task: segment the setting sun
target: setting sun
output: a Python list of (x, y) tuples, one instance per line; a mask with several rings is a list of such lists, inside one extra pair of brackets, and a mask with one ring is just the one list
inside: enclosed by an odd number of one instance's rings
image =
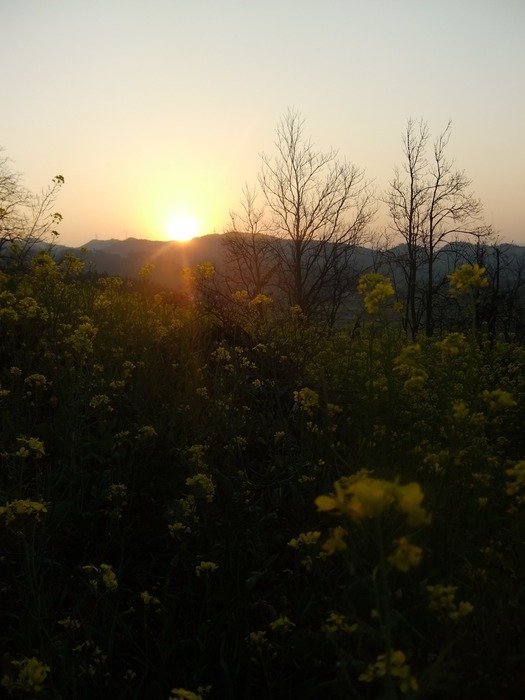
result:
[(194, 216), (188, 215), (176, 215), (169, 219), (166, 225), (167, 235), (172, 240), (182, 242), (189, 241), (200, 233), (200, 223)]

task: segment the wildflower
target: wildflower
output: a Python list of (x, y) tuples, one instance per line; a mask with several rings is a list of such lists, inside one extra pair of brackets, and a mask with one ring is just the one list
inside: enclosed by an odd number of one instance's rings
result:
[(268, 645), (268, 640), (265, 631), (259, 630), (261, 631), (252, 632), (249, 634), (246, 640), (252, 646), (261, 648)]
[(102, 573), (102, 579), (104, 584), (108, 590), (114, 590), (118, 588), (118, 580), (114, 571), (113, 570), (111, 565), (105, 564), (100, 564), (100, 568)]
[(349, 624), (346, 619), (345, 616), (337, 612), (331, 612), (328, 616), (326, 623), (322, 628), (322, 630), (328, 637), (339, 632), (350, 634), (354, 633), (358, 627), (357, 623)]
[(450, 295), (457, 297), (470, 290), (478, 289), (489, 286), (489, 282), (485, 276), (486, 269), (476, 264), (465, 264), (455, 269), (448, 277), (451, 287)]
[(154, 269), (154, 265), (150, 263), (146, 263), (140, 268), (139, 273), (139, 279), (144, 282), (148, 281), (149, 280)]
[(140, 593), (140, 597), (146, 607), (151, 605), (156, 606), (160, 606), (160, 600), (156, 597), (152, 595), (146, 590)]
[(44, 443), (39, 438), (20, 436), (22, 437), (17, 438), (17, 442), (21, 445), (15, 455), (22, 458), (26, 458), (32, 456), (38, 459), (45, 455)]
[(210, 561), (201, 561), (201, 563), (195, 567), (195, 571), (198, 578), (203, 574), (207, 574), (209, 572), (213, 572), (217, 570), (219, 566), (215, 563)]
[(403, 572), (407, 572), (420, 564), (422, 558), (423, 550), (419, 547), (410, 543), (407, 537), (402, 537), (395, 541), (397, 548), (387, 559), (393, 566)]
[(171, 692), (169, 700), (202, 700), (202, 695), (193, 692), (182, 688), (173, 688)]
[(321, 535), (320, 531), (309, 531), (305, 533), (300, 533), (297, 538), (293, 538), (288, 542), (288, 546), (298, 550), (301, 546), (310, 546), (315, 545), (318, 541)]
[(67, 344), (76, 356), (84, 356), (93, 353), (93, 346), (98, 330), (90, 321), (80, 324), (67, 339)]
[(211, 503), (215, 494), (215, 485), (208, 475), (199, 473), (194, 476), (186, 478), (186, 486), (197, 487), (205, 497), (209, 504)]
[(455, 599), (457, 586), (438, 584), (433, 586), (427, 586), (427, 591), (429, 595), (429, 609), (434, 610), (446, 616), (453, 621), (457, 621), (473, 612), (474, 608), (471, 603), (467, 601), (463, 601), (456, 603)]
[(335, 511), (350, 518), (355, 521), (381, 516), (384, 511), (391, 506), (396, 507), (398, 511), (406, 515), (408, 526), (416, 526), (429, 523), (431, 518), (420, 505), (424, 497), (420, 485), (414, 482), (401, 486), (397, 483), (373, 478), (362, 474), (358, 474), (351, 477), (343, 477), (334, 483), (335, 493), (329, 496), (323, 495), (316, 498), (315, 503), (320, 511)]
[(104, 394), (99, 394), (101, 395), (96, 395), (91, 398), (89, 402), (89, 406), (95, 409), (99, 407), (105, 407), (109, 411), (113, 410), (109, 404), (110, 400), (108, 396)]
[(10, 524), (19, 517), (29, 516), (30, 517), (34, 517), (35, 521), (39, 521), (42, 514), (47, 512), (47, 507), (48, 503), (33, 501), (29, 499), (21, 499), (8, 502), (7, 501), (5, 506), (0, 507), (0, 516), (4, 516), (6, 524)]
[(80, 629), (81, 625), (80, 620), (73, 618), (69, 617), (59, 620), (58, 620), (57, 624), (63, 627), (72, 631)]
[(379, 311), (381, 302), (395, 294), (395, 291), (389, 278), (379, 273), (369, 273), (361, 276), (358, 283), (357, 288), (358, 293), (362, 296), (365, 309), (371, 315), (376, 315)]
[(187, 450), (188, 454), (189, 460), (197, 469), (202, 470), (207, 468), (205, 460), (205, 453), (207, 449), (207, 446), (202, 444), (194, 444)]
[(152, 438), (157, 437), (157, 432), (153, 426), (149, 425), (144, 425), (139, 428), (137, 436), (136, 435), (137, 439), (144, 438)]
[(24, 383), (30, 387), (39, 388), (45, 389), (47, 384), (47, 380), (45, 376), (41, 374), (32, 374), (25, 378)]
[(249, 302), (249, 306), (254, 307), (258, 307), (267, 306), (273, 303), (272, 298), (265, 294), (258, 294)]
[(329, 556), (333, 554), (337, 551), (342, 551), (346, 549), (347, 545), (344, 539), (348, 533), (342, 526), (337, 526), (330, 531), (330, 535), (328, 539), (323, 543), (322, 548)]
[(497, 389), (492, 391), (484, 390), (482, 394), (482, 398), (488, 405), (490, 412), (496, 412), (509, 408), (515, 407), (517, 403), (512, 397), (510, 393), (501, 389)]
[(34, 657), (28, 658), (27, 657), (20, 660), (14, 660), (10, 661), (12, 669), (17, 675), (13, 679), (13, 676), (7, 673), (2, 676), (1, 684), (11, 693), (14, 691), (20, 691), (33, 694), (43, 691), (43, 684), (51, 668)]
[(211, 357), (217, 361), (226, 364), (231, 362), (231, 355), (229, 351), (225, 347), (221, 345), (221, 346), (217, 347), (215, 351), (211, 353)]
[(186, 526), (181, 522), (176, 522), (168, 525), (168, 529), (172, 537), (175, 537), (180, 534), (187, 534), (191, 533), (191, 529), (187, 526)]
[[(506, 493), (511, 496), (516, 495), (522, 490), (525, 489), (525, 460), (520, 460), (511, 468), (506, 470), (507, 475), (513, 478), (513, 481), (508, 482), (506, 485)], [(525, 497), (521, 495), (518, 500), (525, 502)]]
[(108, 488), (107, 495), (107, 500), (109, 501), (125, 499), (127, 495), (127, 486), (122, 483), (115, 483), (110, 485)]
[(469, 410), (466, 403), (462, 400), (463, 401), (456, 402), (452, 404), (452, 417), (455, 422), (460, 422), (465, 420), (469, 415)]
[(465, 351), (468, 346), (465, 334), (457, 332), (452, 332), (445, 336), (442, 341), (438, 342), (437, 345), (441, 350), (443, 355), (455, 356)]
[(318, 394), (314, 391), (306, 387), (298, 391), (294, 391), (294, 400), (297, 407), (304, 413), (310, 416), (312, 416), (313, 409), (318, 406), (319, 400)]
[(281, 616), (276, 619), (270, 623), (270, 629), (273, 631), (288, 632), (292, 630), (296, 625), (286, 616)]
[(391, 652), (388, 659), (386, 654), (378, 656), (376, 661), (368, 666), (365, 672), (360, 674), (359, 680), (365, 682), (371, 682), (378, 679), (384, 678), (387, 674), (397, 679), (401, 692), (406, 693), (410, 691), (417, 691), (419, 686), (415, 677), (411, 676), (410, 672), (410, 668), (406, 663), (406, 655), (401, 651), (397, 650)]
[(111, 565), (102, 563), (98, 568), (94, 564), (83, 565), (82, 570), (89, 574), (95, 574), (95, 576), (89, 580), (89, 584), (94, 591), (98, 591), (100, 579), (107, 590), (112, 591), (118, 589), (118, 579)]
[(420, 370), (418, 373), (414, 373), (411, 377), (404, 382), (404, 389), (408, 391), (416, 391), (421, 389), (425, 385), (428, 375), (424, 371)]

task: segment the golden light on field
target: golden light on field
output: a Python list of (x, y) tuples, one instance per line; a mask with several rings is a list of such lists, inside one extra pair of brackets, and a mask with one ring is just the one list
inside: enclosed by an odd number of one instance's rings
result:
[(199, 220), (193, 215), (179, 214), (181, 215), (175, 215), (169, 218), (166, 224), (166, 231), (168, 238), (175, 241), (184, 242), (189, 241), (201, 233), (201, 225)]

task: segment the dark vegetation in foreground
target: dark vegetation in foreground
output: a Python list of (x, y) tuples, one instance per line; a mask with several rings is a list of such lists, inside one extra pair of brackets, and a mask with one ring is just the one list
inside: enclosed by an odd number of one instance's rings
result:
[[(476, 325), (476, 299), (484, 287), (484, 271), (472, 264), (450, 279), (461, 316), (451, 333), (408, 340), (391, 304), (393, 289), (387, 277), (368, 275), (359, 283), (360, 321), (338, 330), (308, 322), (298, 306), (276, 309), (268, 296), (237, 293), (219, 321), (197, 289), (193, 304), (175, 305), (165, 296), (148, 292), (147, 270), (135, 287), (118, 278), (83, 279), (80, 262), (68, 257), (58, 264), (45, 254), (35, 257), (29, 270), (0, 274), (0, 390), (2, 470), (0, 484), (2, 690), (14, 697), (71, 698), (367, 698), (519, 698), (525, 690), (524, 510), (525, 506), (524, 347)], [(191, 278), (197, 283), (207, 276), (202, 269)]]

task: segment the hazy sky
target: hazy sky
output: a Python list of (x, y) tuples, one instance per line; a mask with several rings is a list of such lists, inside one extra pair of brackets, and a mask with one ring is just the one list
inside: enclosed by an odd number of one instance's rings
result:
[[(401, 137), (408, 117), (425, 118), (434, 136), (452, 119), (453, 131), (448, 153), (473, 180), (473, 190), (484, 203), (486, 220), (507, 240), (525, 243), (525, 0), (76, 0), (0, 0), (0, 60), (2, 67), (2, 106), (0, 112), (0, 145), (31, 190), (40, 190), (59, 172), (66, 181), (56, 208), (62, 213), (61, 243), (78, 246), (90, 239), (133, 236), (165, 239), (169, 217), (188, 214), (201, 220), (202, 232), (223, 231), (246, 183), (256, 183), (260, 151), (271, 152), (276, 124), (290, 106), (306, 119), (306, 130), (320, 150), (338, 149), (340, 156), (366, 169), (379, 192), (386, 186), (396, 163), (401, 164)], [(385, 215), (375, 221), (378, 231), (388, 225)]]

